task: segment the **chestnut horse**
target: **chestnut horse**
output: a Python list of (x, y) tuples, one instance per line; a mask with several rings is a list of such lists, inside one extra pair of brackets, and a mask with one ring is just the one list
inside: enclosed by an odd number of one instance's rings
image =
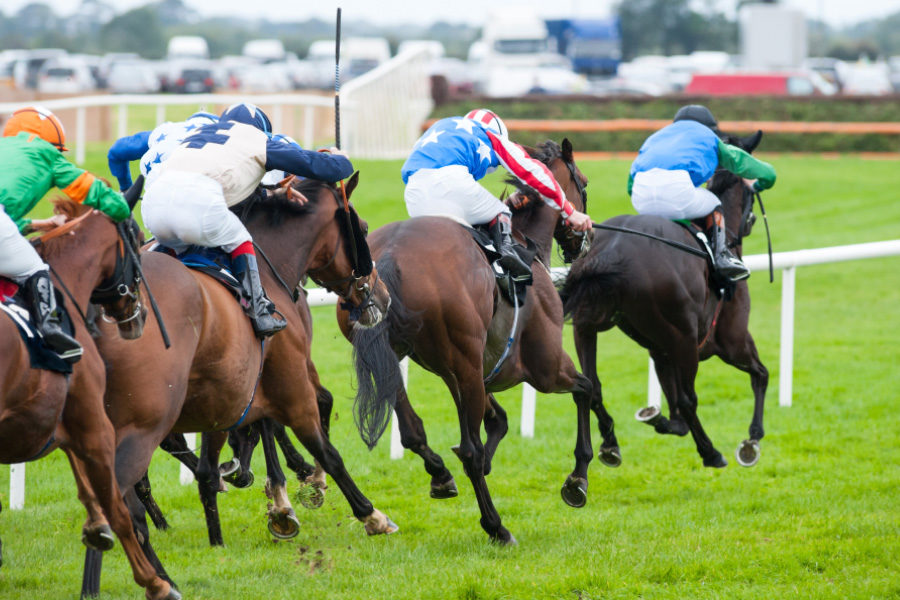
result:
[[(697, 414), (697, 397), (694, 384), (699, 362), (715, 356), (749, 374), (755, 400), (749, 438), (738, 447), (737, 460), (746, 467), (756, 463), (759, 453), (759, 441), (763, 436), (763, 408), (769, 373), (760, 360), (748, 327), (750, 299), (747, 281), (737, 283), (731, 301), (723, 301), (709, 285), (710, 267), (704, 257), (698, 257), (655, 240), (623, 232), (599, 230), (589, 253), (573, 263), (562, 291), (566, 314), (572, 316), (576, 348), (583, 371), (593, 381), (593, 406), (603, 440), (600, 452), (601, 463), (617, 467), (621, 460), (613, 420), (604, 407), (601, 388), (596, 368), (596, 335), (615, 326), (649, 351), (670, 411), (667, 419), (653, 406), (638, 411), (638, 418), (654, 426), (657, 432), (686, 435), (689, 430), (706, 467), (725, 467), (727, 462), (704, 432)], [(724, 170), (717, 170), (707, 187), (722, 200), (728, 244), (740, 257), (743, 237), (749, 234), (753, 223), (752, 196), (738, 177)], [(603, 224), (635, 230), (698, 248), (694, 238), (685, 228), (659, 216), (627, 215), (612, 218)], [(746, 139), (730, 138), (729, 142), (750, 152), (758, 145), (762, 132)]]
[[(485, 480), (497, 444), (507, 430), (505, 414), (489, 393), (527, 382), (543, 393), (571, 393), (577, 407), (576, 465), (562, 489), (563, 498), (572, 506), (585, 505), (588, 465), (592, 457), (590, 434), (590, 381), (578, 372), (562, 346), (563, 311), (548, 269), (554, 232), (569, 229), (561, 224), (561, 213), (534, 196), (523, 208), (513, 210), (513, 232), (521, 239), (525, 235), (536, 243), (538, 261), (533, 266), (533, 281), (516, 320), (511, 304), (500, 297), (491, 265), (465, 228), (445, 217), (419, 217), (386, 225), (369, 234), (369, 242), (383, 280), (390, 290), (393, 305), (384, 323), (367, 331), (352, 324), (345, 309), (339, 308), (337, 317), (344, 333), (354, 345), (359, 386), (356, 409), (357, 423), (364, 440), (372, 446), (387, 424), (391, 406), (396, 410), (403, 446), (422, 456), (432, 480), (432, 495), (446, 494), (452, 478), (439, 456), (428, 447), (422, 423), (410, 405), (399, 376), (398, 360), (406, 355), (444, 380), (457, 406), (461, 436), (457, 452), (472, 483), (481, 514), (481, 524), (493, 542), (515, 544), (493, 504)], [(571, 143), (564, 139), (561, 147), (552, 141), (526, 151), (546, 164), (576, 209), (584, 211), (586, 178), (574, 165)], [(510, 338), (514, 338), (505, 362), (500, 360)], [(480, 435), (482, 420), (489, 436), (483, 445)]]
[[(350, 478), (336, 449), (329, 442), (321, 426), (313, 385), (305, 368), (310, 349), (308, 335), (293, 304), (293, 291), (305, 273), (340, 296), (358, 313), (360, 327), (373, 326), (381, 320), (389, 302), (389, 294), (374, 269), (359, 218), (333, 185), (307, 179), (270, 197), (255, 196), (235, 207), (257, 244), (263, 285), (289, 326), (264, 343), (257, 339), (239, 304), (222, 284), (163, 253), (151, 252), (143, 254), (144, 272), (167, 281), (167, 288), (158, 292), (159, 307), (172, 339), (172, 347), (165, 351), (160, 343), (155, 319), (148, 321), (148, 335), (129, 343), (107, 334), (98, 339), (98, 346), (107, 363), (107, 408), (119, 439), (116, 457), (116, 473), (146, 553), (159, 574), (171, 582), (149, 542), (149, 529), (133, 486), (144, 476), (154, 450), (170, 432), (215, 431), (238, 427), (268, 416), (288, 426), (344, 492), (355, 514), (370, 534), (395, 532), (396, 526), (370, 503)], [(202, 496), (214, 502), (219, 480), (216, 457), (204, 446), (197, 471)], [(84, 593), (95, 593), (99, 585), (99, 555), (89, 554), (86, 560)], [(284, 487), (272, 491), (276, 511), (290, 505)], [(354, 189), (358, 173), (348, 182), (348, 193)]]
[(141, 335), (146, 311), (142, 305), (139, 289), (140, 273), (133, 261), (136, 257), (138, 229), (132, 220), (116, 226), (105, 215), (67, 200), (56, 200), (57, 212), (71, 218), (67, 223), (41, 236), (36, 242), (39, 253), (50, 266), (58, 289), (65, 292), (63, 303), (72, 317), (76, 338), (83, 347), (83, 354), (69, 377), (57, 372), (31, 368), (27, 351), (11, 319), (0, 317), (0, 416), (0, 462), (9, 463), (37, 459), (59, 446), (65, 451), (73, 468), (81, 499), (89, 513), (82, 539), (90, 547), (105, 551), (114, 544), (113, 531), (119, 539), (131, 565), (136, 582), (145, 588), (147, 598), (156, 599), (181, 597), (155, 571), (142, 552), (115, 477), (115, 432), (105, 413), (103, 398), (106, 383), (104, 365), (85, 323), (84, 312), (91, 300), (98, 302), (109, 319), (119, 322), (118, 334), (131, 340)]

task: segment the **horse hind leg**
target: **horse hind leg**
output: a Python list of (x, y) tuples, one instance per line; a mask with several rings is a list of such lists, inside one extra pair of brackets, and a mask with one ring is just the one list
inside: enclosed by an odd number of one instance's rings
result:
[(201, 437), (201, 452), (196, 477), (198, 484), (198, 491), (201, 503), (203, 507), (207, 526), (209, 542), (211, 546), (224, 545), (223, 538), (217, 504), (217, 495), (219, 491), (220, 475), (217, 465), (219, 453), (225, 441), (225, 437), (204, 433)]
[(145, 473), (143, 477), (135, 485), (135, 491), (137, 496), (145, 508), (157, 530), (165, 531), (169, 529), (169, 525), (164, 515), (152, 495), (152, 490), (149, 478), (149, 474)]
[(598, 452), (598, 459), (605, 465), (609, 467), (617, 467), (621, 465), (621, 452), (616, 438), (613, 419), (606, 409), (603, 402), (602, 387), (596, 368), (597, 331), (589, 326), (575, 323), (575, 346), (583, 374), (591, 382), (591, 395), (590, 406), (596, 417), (599, 431), (603, 440), (602, 444)]
[(267, 506), (268, 528), (273, 536), (278, 539), (291, 539), (299, 533), (300, 524), (294, 510), (289, 501), (286, 489), (286, 479), (279, 460), (275, 443), (273, 430), (276, 425), (270, 418), (264, 418), (253, 425), (259, 430), (265, 457), (267, 473), (265, 492), (268, 498), (275, 503)]
[(436, 499), (444, 499), (456, 497), (458, 493), (458, 488), (452, 475), (445, 465), (441, 457), (429, 447), (422, 420), (412, 407), (407, 394), (402, 388), (398, 393), (395, 408), (395, 412), (400, 433), (401, 445), (422, 458), (426, 472), (431, 476), (430, 489), (430, 497)]

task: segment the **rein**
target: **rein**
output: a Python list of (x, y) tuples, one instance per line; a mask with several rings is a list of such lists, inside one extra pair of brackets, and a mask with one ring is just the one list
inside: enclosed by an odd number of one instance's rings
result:
[(677, 249), (700, 257), (707, 258), (707, 253), (691, 246), (682, 243), (629, 228), (594, 223), (592, 226), (593, 228), (632, 234), (662, 242)]

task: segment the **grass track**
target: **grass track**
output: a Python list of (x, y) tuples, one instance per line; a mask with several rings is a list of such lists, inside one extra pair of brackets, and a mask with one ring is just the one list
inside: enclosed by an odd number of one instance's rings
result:
[[(710, 437), (732, 464), (725, 470), (705, 470), (690, 438), (660, 437), (630, 418), (646, 395), (647, 354), (616, 331), (601, 335), (598, 352), (606, 402), (617, 423), (624, 464), (614, 471), (592, 462), (588, 506), (578, 511), (562, 504), (558, 490), (572, 465), (575, 415), (570, 397), (539, 396), (535, 439), (518, 436), (520, 387), (499, 395), (511, 421), (511, 432), (498, 451), (488, 484), (503, 521), (520, 543), (506, 550), (487, 544), (471, 489), (449, 447), (458, 441), (456, 417), (449, 395), (437, 379), (413, 366), (410, 375), (411, 400), (425, 422), (432, 447), (441, 453), (458, 479), (460, 497), (442, 502), (428, 499), (428, 480), (418, 458), (389, 461), (387, 439), (368, 453), (353, 426), (349, 347), (337, 331), (330, 308), (315, 309), (314, 357), (324, 382), (336, 394), (333, 437), (354, 479), (375, 504), (400, 524), (401, 533), (387, 538), (367, 538), (334, 485), (318, 512), (296, 507), (304, 529), (294, 541), (273, 543), (265, 530), (262, 456), (256, 459), (257, 485), (219, 496), (227, 548), (209, 549), (195, 486), (178, 486), (176, 461), (159, 453), (151, 467), (155, 492), (174, 529), (151, 535), (158, 552), (187, 599), (412, 598), (504, 599), (509, 598), (900, 598), (897, 563), (900, 558), (900, 418), (897, 413), (900, 316), (900, 263), (894, 258), (803, 268), (798, 274), (793, 408), (777, 407), (780, 276), (772, 286), (762, 272), (751, 277), (751, 330), (771, 375), (761, 462), (753, 469), (741, 469), (732, 458), (735, 445), (745, 437), (753, 406), (748, 377), (714, 359), (701, 366), (697, 384), (701, 417)], [(779, 182), (765, 197), (776, 251), (900, 238), (896, 165), (888, 162), (791, 157), (778, 159)], [(0, 598), (76, 598), (83, 554), (78, 538), (83, 517), (65, 459), (59, 452), (28, 466), (26, 510), (0, 514), (5, 564), (0, 569)], [(398, 162), (355, 161), (363, 176), (354, 202), (372, 227), (404, 217)], [(624, 191), (628, 163), (604, 160), (580, 165), (589, 178), (590, 214), (597, 220), (632, 210)], [(120, 548), (106, 554), (102, 591), (105, 599), (140, 597)], [(744, 249), (748, 254), (765, 251), (761, 224)], [(100, 147), (89, 152), (89, 168), (107, 174)], [(8, 505), (8, 470), (0, 467), (0, 501)], [(571, 332), (564, 339), (571, 353)]]

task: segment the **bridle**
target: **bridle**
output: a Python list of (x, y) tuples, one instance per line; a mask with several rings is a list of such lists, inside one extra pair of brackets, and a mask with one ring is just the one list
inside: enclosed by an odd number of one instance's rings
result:
[[(583, 255), (590, 249), (591, 239), (586, 232), (575, 232), (567, 227), (566, 235), (581, 239), (581, 244), (579, 249), (577, 255), (573, 256), (568, 250), (563, 249), (563, 258), (566, 263), (571, 263), (579, 256)], [(587, 194), (585, 186), (582, 184), (577, 174), (574, 161), (568, 161), (560, 157), (560, 159), (569, 171), (571, 178), (582, 201), (582, 212), (586, 212), (587, 208)]]

